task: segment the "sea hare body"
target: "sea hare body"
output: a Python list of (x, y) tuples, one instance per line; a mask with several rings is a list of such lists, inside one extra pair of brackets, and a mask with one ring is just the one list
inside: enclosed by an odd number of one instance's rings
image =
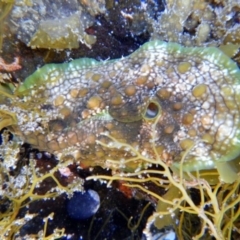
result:
[[(219, 162), (223, 163), (233, 159), (239, 155), (240, 149), (239, 145), (240, 93), (239, 81), (240, 75), (237, 65), (217, 48), (185, 48), (178, 44), (155, 41), (144, 44), (138, 51), (123, 59), (100, 62), (85, 58), (62, 64), (49, 64), (39, 69), (24, 82), (15, 92), (11, 107), (18, 119), (13, 129), (23, 140), (43, 150), (57, 154), (70, 153), (87, 165), (104, 165), (105, 158), (118, 159), (127, 159), (130, 155), (126, 149), (110, 149), (101, 145), (98, 141), (108, 144), (110, 139), (102, 133), (107, 133), (118, 141), (127, 143), (138, 148), (149, 156), (151, 155), (151, 146), (153, 142), (162, 160), (177, 168), (184, 154), (188, 151), (184, 158), (183, 171), (190, 171), (215, 168)], [(155, 124), (155, 138), (151, 139), (152, 134), (149, 125)]]

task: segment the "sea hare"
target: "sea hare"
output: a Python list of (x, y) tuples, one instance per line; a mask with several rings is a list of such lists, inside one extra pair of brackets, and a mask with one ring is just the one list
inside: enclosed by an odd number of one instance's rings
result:
[[(131, 156), (127, 149), (109, 148), (98, 143), (110, 144), (107, 134), (120, 142), (124, 142), (136, 147), (148, 157), (152, 154), (151, 145), (155, 145), (161, 159), (175, 169), (179, 168), (181, 160), (184, 156), (183, 171), (191, 171), (218, 168), (222, 179), (226, 181), (233, 181), (236, 177), (235, 169), (228, 167), (227, 175), (233, 176), (228, 179), (222, 168), (227, 165), (229, 160), (236, 158), (240, 152), (239, 134), (240, 124), (240, 73), (236, 64), (217, 48), (209, 47), (184, 47), (178, 44), (159, 41), (153, 41), (145, 44), (136, 51), (127, 57), (116, 60), (98, 62), (94, 59), (84, 58), (61, 64), (48, 64), (39, 69), (25, 80), (14, 92), (12, 97), (6, 94), (9, 99), (2, 104), (2, 114), (7, 120), (7, 125), (12, 125), (12, 131), (23, 140), (42, 150), (56, 154), (60, 157), (71, 155), (86, 165), (99, 165), (103, 166), (107, 158), (123, 161)], [(153, 140), (150, 125), (155, 123), (155, 137)], [(125, 166), (130, 168), (134, 166)]]

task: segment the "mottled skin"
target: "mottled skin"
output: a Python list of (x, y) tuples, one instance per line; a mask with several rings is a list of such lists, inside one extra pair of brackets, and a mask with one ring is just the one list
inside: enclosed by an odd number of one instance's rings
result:
[[(234, 158), (239, 155), (240, 103), (239, 70), (235, 63), (219, 50), (215, 48), (185, 48), (177, 44), (154, 41), (146, 44), (128, 57), (117, 60), (100, 62), (85, 58), (62, 64), (49, 64), (39, 69), (32, 75), (14, 92), (14, 96), (2, 102), (2, 116), (7, 116), (6, 111), (15, 113), (8, 118), (13, 119), (4, 125), (10, 125), (14, 132), (25, 141), (38, 148), (61, 156), (71, 154), (76, 158), (89, 165), (104, 165), (106, 158), (119, 159), (127, 159), (130, 155), (126, 150), (122, 149), (111, 150), (98, 144), (96, 140), (100, 140), (107, 143), (109, 139), (101, 134), (107, 132), (118, 140), (138, 147), (141, 151), (151, 155), (151, 141), (155, 144), (162, 160), (177, 167), (185, 151), (190, 150), (184, 161), (184, 170), (189, 171), (215, 168), (218, 162), (225, 162)], [(155, 123), (155, 137), (152, 141), (151, 126)]]

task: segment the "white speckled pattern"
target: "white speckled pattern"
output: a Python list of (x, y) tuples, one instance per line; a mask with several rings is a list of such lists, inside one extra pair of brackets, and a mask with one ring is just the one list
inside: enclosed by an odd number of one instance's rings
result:
[[(159, 154), (162, 160), (169, 163), (178, 163), (186, 150), (191, 149), (185, 159), (184, 170), (196, 170), (214, 168), (214, 161), (229, 161), (239, 154), (239, 106), (240, 102), (239, 85), (240, 74), (237, 65), (219, 50), (215, 48), (186, 48), (174, 43), (155, 41), (146, 44), (129, 56), (121, 59), (101, 62), (85, 58), (62, 64), (49, 64), (39, 69), (24, 82), (15, 92), (16, 98), (14, 106), (18, 106), (18, 110), (14, 110), (21, 118), (21, 123), (16, 131), (24, 140), (39, 148), (56, 154), (60, 154), (67, 149), (78, 159), (92, 161), (93, 165), (101, 165), (105, 158), (111, 156), (116, 159), (127, 158), (128, 154), (124, 150), (110, 151), (97, 144), (97, 140), (108, 142), (107, 138), (102, 136), (102, 132), (107, 132), (118, 140), (137, 146), (150, 155), (149, 142), (153, 141), (159, 150)], [(157, 138), (152, 141), (149, 126), (157, 119), (154, 117), (155, 111), (158, 121), (155, 128)]]

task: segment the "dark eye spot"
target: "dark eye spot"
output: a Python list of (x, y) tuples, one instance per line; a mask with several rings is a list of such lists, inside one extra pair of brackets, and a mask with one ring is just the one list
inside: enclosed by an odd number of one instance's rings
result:
[(149, 104), (146, 110), (145, 115), (146, 118), (149, 119), (155, 118), (159, 113), (160, 109), (159, 110), (159, 105), (153, 102), (149, 103)]

